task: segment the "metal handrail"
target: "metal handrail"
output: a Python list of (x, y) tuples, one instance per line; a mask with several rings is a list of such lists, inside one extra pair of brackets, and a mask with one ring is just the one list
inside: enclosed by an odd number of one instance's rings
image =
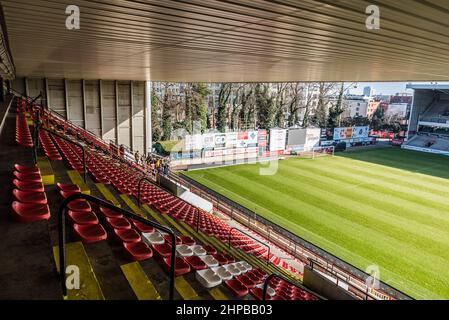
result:
[(58, 213), (59, 251), (60, 278), (64, 297), (67, 297), (67, 288), (65, 284), (66, 280), (65, 273), (66, 258), (65, 251), (65, 218), (67, 205), (71, 202), (78, 199), (83, 199), (97, 204), (101, 206), (121, 214), (127, 217), (168, 233), (171, 237), (171, 257), (169, 277), (170, 278), (169, 287), (169, 300), (173, 300), (174, 296), (175, 262), (176, 264), (176, 239), (175, 234), (171, 229), (167, 227), (141, 217), (119, 207), (117, 207), (106, 201), (92, 196), (81, 193), (77, 193), (72, 195), (71, 195), (64, 200), (59, 208)]
[[(39, 135), (39, 130), (43, 130), (49, 133), (50, 134), (58, 137), (81, 148), (82, 152), (83, 166), (83, 177), (85, 184), (87, 180), (86, 155), (85, 148), (83, 145), (68, 138), (54, 131), (44, 127), (40, 125), (36, 127), (37, 132), (36, 137), (37, 140)], [(37, 143), (35, 143), (35, 152), (37, 152)]]
[(298, 283), (296, 283), (285, 277), (280, 275), (281, 274), (272, 273), (265, 279), (263, 287), (262, 300), (266, 301), (266, 295), (268, 287), (270, 280), (274, 278), (278, 278), (295, 286), (313, 295), (322, 300), (328, 300), (323, 297), (311, 291)]
[(228, 237), (228, 247), (232, 246), (231, 245), (231, 234), (232, 230), (237, 230), (242, 233), (259, 243), (268, 248), (267, 259), (267, 265), (271, 264), (270, 263), (270, 251), (271, 247), (257, 239), (238, 228), (234, 227), (233, 227), (229, 230)]

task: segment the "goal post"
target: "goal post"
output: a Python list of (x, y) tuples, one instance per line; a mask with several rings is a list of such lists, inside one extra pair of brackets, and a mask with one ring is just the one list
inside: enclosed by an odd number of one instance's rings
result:
[(319, 146), (321, 147), (316, 147), (312, 148), (312, 159), (314, 159), (318, 157), (327, 156), (334, 156), (335, 148), (334, 146)]

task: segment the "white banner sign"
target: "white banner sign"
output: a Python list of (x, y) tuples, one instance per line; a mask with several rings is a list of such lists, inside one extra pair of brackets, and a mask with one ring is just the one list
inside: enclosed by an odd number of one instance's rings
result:
[(269, 144), (270, 151), (278, 151), (285, 150), (286, 144), (286, 129), (270, 129), (270, 146)]

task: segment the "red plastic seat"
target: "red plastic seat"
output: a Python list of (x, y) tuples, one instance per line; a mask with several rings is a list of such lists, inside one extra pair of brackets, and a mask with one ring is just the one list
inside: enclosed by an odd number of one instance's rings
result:
[(206, 251), (207, 255), (213, 255), (217, 254), (217, 251), (212, 247), (208, 245), (203, 245), (203, 247)]
[(217, 260), (220, 265), (223, 265), (228, 263), (228, 261), (224, 255), (220, 254), (216, 253), (218, 254), (214, 254), (213, 257)]
[(181, 237), (182, 244), (184, 244), (188, 246), (190, 246), (196, 244), (195, 240), (192, 238), (188, 236), (181, 236), (180, 239)]
[[(175, 262), (175, 276), (180, 276), (189, 273), (191, 269), (189, 265), (184, 259), (180, 257), (176, 257)], [(171, 257), (167, 257), (163, 259), (163, 263), (166, 271), (168, 272), (170, 269)]]
[[(256, 287), (249, 290), (250, 294), (257, 300), (263, 300), (263, 289), (261, 288)], [(267, 298), (269, 298), (269, 296), (267, 293)]]
[(21, 173), (35, 173), (40, 174), (40, 169), (38, 167), (34, 166), (25, 166), (17, 164), (15, 164), (15, 170)]
[(65, 190), (60, 190), (59, 192), (63, 199), (65, 199), (74, 194), (77, 194), (81, 192), (79, 191), (73, 190), (63, 191)]
[(46, 196), (44, 192), (24, 191), (18, 189), (14, 189), (13, 192), (13, 196), (14, 200), (24, 203), (45, 204), (47, 204), (47, 200)]
[(82, 199), (77, 199), (75, 200), (70, 202), (67, 207), (69, 210), (76, 211), (85, 211), (89, 212), (92, 211), (90, 204), (86, 200)]
[(237, 297), (241, 298), (248, 294), (248, 288), (239, 281), (239, 280), (236, 279), (233, 279), (225, 281), (225, 286), (229, 288), (232, 293)]
[(134, 229), (128, 228), (130, 229), (114, 229), (114, 232), (116, 236), (120, 241), (125, 242), (133, 243), (136, 242), (140, 242), (141, 240), (141, 238), (139, 234)]
[(77, 237), (80, 238), (83, 243), (91, 243), (99, 241), (104, 240), (107, 238), (107, 234), (105, 230), (101, 225), (102, 224), (94, 224), (84, 225), (74, 224), (73, 228)]
[(159, 256), (163, 258), (171, 256), (171, 252), (172, 248), (168, 243), (165, 243), (161, 244), (153, 245), (153, 248)]
[(237, 277), (237, 278), (243, 285), (249, 289), (254, 288), (256, 285), (257, 284), (246, 275), (244, 274)]
[(40, 174), (36, 173), (23, 173), (16, 171), (14, 171), (13, 174), (18, 180), (30, 182), (41, 182), (42, 184), (42, 178)]
[(44, 204), (38, 204), (22, 203), (17, 201), (13, 201), (11, 206), (12, 210), (12, 214), (15, 220), (22, 222), (30, 222), (42, 220), (48, 220), (50, 217), (50, 211), (48, 205)]
[(100, 207), (100, 210), (103, 215), (108, 218), (123, 218), (123, 215), (117, 212), (104, 207)]
[(67, 192), (72, 191), (77, 192), (81, 192), (81, 191), (78, 185), (74, 184), (69, 184), (57, 183), (57, 186), (60, 191), (64, 191)]
[(71, 221), (76, 224), (83, 225), (94, 224), (98, 224), (99, 222), (97, 217), (93, 212), (79, 211), (75, 211), (69, 210), (68, 215)]
[(145, 243), (141, 241), (140, 242), (136, 242), (132, 243), (128, 242), (124, 242), (123, 245), (126, 253), (130, 259), (136, 261), (140, 261), (148, 259), (152, 257), (153, 256), (153, 252), (149, 246)]
[(134, 220), (131, 219), (132, 224), (133, 224), (138, 231), (142, 233), (150, 233), (154, 232), (154, 228), (141, 222)]
[(107, 221), (110, 226), (114, 229), (131, 229), (131, 225), (127, 219), (125, 218), (106, 218)]
[(31, 182), (23, 181), (16, 179), (14, 179), (13, 182), (14, 186), (19, 189), (23, 191), (43, 192), (44, 192), (44, 187), (42, 183), (40, 182)]
[(184, 257), (184, 258), (191, 267), (195, 270), (202, 270), (207, 268), (208, 267), (206, 263), (200, 258), (197, 256), (187, 256), (189, 257)]
[[(165, 234), (164, 237), (165, 241), (170, 244), (172, 243), (172, 240), (170, 235), (169, 234)], [(180, 237), (176, 236), (175, 235), (176, 239), (176, 245), (181, 245), (182, 243), (182, 241)]]

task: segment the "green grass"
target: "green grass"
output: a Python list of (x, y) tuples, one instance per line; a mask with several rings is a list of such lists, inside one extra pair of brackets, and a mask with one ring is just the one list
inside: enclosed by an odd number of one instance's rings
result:
[(380, 269), (382, 280), (418, 299), (449, 299), (449, 157), (422, 153), (394, 148), (388, 148), (339, 154), (334, 157), (323, 157), (312, 160), (295, 158), (279, 161), (277, 172), (273, 175), (259, 175), (262, 164), (239, 165), (186, 172), (187, 175), (304, 238), (363, 270), (372, 265), (377, 265)]

